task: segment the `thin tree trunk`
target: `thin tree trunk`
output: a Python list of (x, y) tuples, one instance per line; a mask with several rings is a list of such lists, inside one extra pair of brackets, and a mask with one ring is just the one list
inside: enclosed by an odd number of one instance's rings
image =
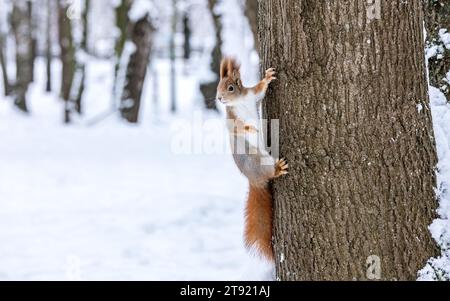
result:
[(254, 39), (255, 50), (259, 53), (260, 45), (259, 46), (258, 21), (258, 0), (245, 0), (245, 14), (249, 22), (250, 26)]
[(51, 0), (47, 0), (47, 4), (46, 33), (46, 91), (51, 93), (52, 89), (52, 29), (52, 22), (53, 8), (52, 3), (55, 1)]
[(115, 81), (116, 83), (118, 73), (120, 66), (120, 59), (122, 56), (124, 50), (125, 44), (128, 38), (129, 34), (129, 20), (128, 13), (130, 9), (131, 5), (131, 0), (121, 0), (120, 5), (116, 7), (115, 13), (116, 19), (116, 26), (120, 34), (116, 41), (115, 50), (116, 59), (115, 74)]
[(183, 50), (184, 60), (186, 61), (190, 59), (191, 55), (191, 41), (192, 31), (190, 26), (190, 22), (189, 13), (185, 12), (183, 16), (183, 33), (184, 37)]
[(139, 119), (139, 113), (141, 102), (141, 96), (151, 53), (154, 30), (155, 30), (147, 15), (145, 17), (136, 22), (132, 27), (131, 39), (136, 47), (135, 51), (131, 56), (127, 67), (125, 87), (124, 87), (121, 98), (121, 104), (120, 108), (122, 117), (131, 123), (137, 123)]
[[(75, 104), (75, 110), (80, 114), (82, 114), (82, 104), (83, 96), (85, 88), (86, 74), (86, 61), (77, 62), (77, 71), (76, 69), (77, 85), (75, 92), (74, 90), (75, 96), (74, 102)], [(81, 52), (83, 52), (83, 59), (85, 59), (88, 53), (88, 44), (89, 20), (90, 0), (84, 0), (84, 9), (82, 15), (82, 38), (81, 43), (79, 46)]]
[(9, 97), (10, 93), (10, 88), (11, 90), (10, 83), (7, 68), (7, 62), (5, 58), (6, 44), (6, 38), (1, 32), (0, 35), (0, 66), (2, 74), (2, 77), (4, 89), (4, 95)]
[(172, 0), (172, 4), (173, 10), (171, 24), (170, 48), (170, 60), (171, 64), (170, 73), (170, 85), (171, 107), (171, 112), (175, 114), (177, 107), (177, 100), (176, 77), (176, 50), (175, 39), (177, 24), (178, 13), (177, 12), (177, 0)]
[(31, 31), (28, 12), (27, 2), (24, 0), (16, 0), (13, 4), (13, 11), (11, 19), (11, 24), (16, 43), (16, 72), (15, 95), (15, 104), (22, 112), (28, 112), (27, 100), (26, 98), (29, 85), (32, 79), (32, 52)]
[(29, 0), (27, 0), (27, 7), (28, 15), (27, 22), (29, 22), (28, 26), (29, 26), (30, 29), (28, 35), (29, 40), (30, 38), (31, 48), (30, 59), (31, 81), (32, 83), (34, 80), (34, 72), (35, 62), (37, 55), (37, 40), (35, 30), (36, 25), (35, 25), (33, 16), (34, 12), (33, 11), (34, 7), (33, 5), (33, 1)]
[(221, 49), (222, 45), (222, 20), (221, 15), (217, 13), (216, 8), (218, 4), (218, 0), (208, 0), (208, 7), (212, 17), (214, 26), (216, 42), (215, 46), (211, 54), (211, 69), (216, 76), (216, 80), (209, 82), (201, 84), (200, 87), (201, 92), (204, 98), (205, 105), (207, 109), (217, 110), (216, 101), (215, 102), (217, 85), (218, 85), (220, 77), (220, 64), (222, 57), (222, 53)]
[(448, 100), (450, 100), (450, 79), (448, 75), (450, 71), (450, 45), (448, 41), (446, 46), (442, 36), (446, 33), (450, 33), (450, 0), (424, 0), (425, 17), (427, 32), (427, 48), (437, 47), (436, 55), (429, 57), (428, 61), (430, 84), (439, 89), (444, 93)]
[(75, 58), (75, 51), (73, 43), (72, 28), (71, 20), (67, 16), (67, 12), (68, 6), (67, 2), (63, 0), (59, 0), (58, 14), (59, 32), (59, 42), (61, 51), (62, 71), (62, 81), (60, 94), (64, 102), (64, 123), (70, 123), (72, 117), (70, 117), (73, 105), (71, 102), (71, 94), (76, 65)]
[(420, 0), (367, 2), (358, 0), (341, 1), (287, 0), (260, 0), (259, 7), (262, 67), (277, 67), (279, 80), (265, 101), (265, 115), (271, 119), (280, 119), (280, 154), (289, 161), (290, 173), (273, 184), (274, 206), (274, 247), (276, 258), (277, 278), (283, 280), (350, 280), (355, 279), (414, 280), (429, 258), (438, 253), (427, 227), (433, 220), (437, 203), (434, 192), (436, 155), (428, 98), (424, 59), (423, 28), (423, 14)]

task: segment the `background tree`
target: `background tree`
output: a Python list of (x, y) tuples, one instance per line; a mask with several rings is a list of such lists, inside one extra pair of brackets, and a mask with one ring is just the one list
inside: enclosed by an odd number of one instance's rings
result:
[(82, 102), (83, 94), (85, 89), (86, 81), (86, 67), (88, 52), (88, 42), (89, 22), (90, 0), (84, 0), (83, 9), (81, 15), (81, 33), (82, 31), (81, 39), (76, 46), (76, 51), (78, 54), (76, 57), (76, 69), (74, 77), (74, 84), (72, 88), (71, 98), (72, 98), (74, 103), (76, 112), (80, 114), (82, 113)]
[(144, 17), (132, 24), (131, 39), (135, 46), (135, 50), (130, 57), (126, 72), (125, 86), (122, 92), (120, 109), (121, 109), (121, 116), (129, 122), (134, 123), (138, 122), (142, 91), (147, 70), (149, 63), (152, 46), (153, 35), (155, 29), (152, 24), (148, 15), (145, 15)]
[(450, 36), (450, 0), (424, 0), (425, 21), (427, 32), (427, 47), (429, 48), (436, 47), (437, 50), (435, 55), (429, 56), (428, 61), (430, 84), (435, 87), (440, 89), (444, 93), (448, 100), (450, 100), (450, 79), (447, 75), (450, 71), (450, 41), (445, 42), (442, 37), (446, 35)]
[(244, 11), (247, 18), (249, 22), (250, 26), (254, 39), (254, 41), (255, 49), (258, 53), (260, 48), (259, 42), (258, 25), (258, 0), (245, 0), (245, 7)]
[(171, 28), (170, 41), (169, 46), (170, 50), (170, 86), (171, 108), (171, 113), (175, 113), (177, 109), (177, 104), (176, 71), (176, 45), (175, 38), (177, 30), (178, 15), (177, 0), (172, 0), (172, 7)]
[(220, 77), (220, 64), (222, 57), (222, 52), (221, 50), (223, 42), (222, 39), (222, 19), (221, 15), (217, 11), (218, 0), (208, 0), (208, 7), (212, 17), (214, 26), (216, 42), (211, 55), (211, 69), (216, 76), (216, 79), (213, 81), (201, 84), (200, 87), (201, 92), (204, 98), (206, 108), (208, 109), (217, 110), (216, 101), (215, 102), (216, 92), (217, 87)]
[(16, 45), (16, 80), (14, 88), (15, 90), (15, 104), (21, 111), (28, 112), (27, 100), (26, 97), (29, 85), (31, 83), (33, 70), (32, 66), (33, 62), (32, 51), (33, 53), (33, 45), (31, 30), (32, 32), (28, 3), (26, 0), (17, 0), (13, 2), (13, 9), (11, 19), (11, 26), (14, 34)]
[(183, 56), (185, 61), (189, 60), (191, 55), (191, 40), (192, 32), (190, 22), (189, 13), (187, 10), (183, 15), (183, 34), (184, 38), (183, 49)]
[(7, 69), (7, 61), (5, 57), (6, 43), (6, 35), (3, 34), (3, 32), (0, 32), (0, 70), (2, 74), (2, 78), (4, 90), (4, 94), (5, 96), (9, 96), (10, 92), (10, 82)]
[(417, 272), (437, 250), (427, 228), (434, 216), (436, 201), (434, 192), (436, 155), (428, 98), (423, 48), (423, 14), (420, 0), (402, 1), (380, 1), (381, 6), (364, 1), (262, 0), (259, 4), (262, 68), (275, 67), (279, 70), (279, 80), (266, 100), (265, 110), (267, 118), (280, 119), (280, 154), (289, 161), (290, 175), (274, 182), (274, 245), (276, 256), (277, 278), (284, 280), (328, 280), (379, 279), (415, 280)]
[(46, 91), (51, 93), (52, 89), (52, 29), (53, 21), (52, 23), (53, 17), (52, 19), (54, 8), (53, 6), (54, 2), (53, 0), (46, 0), (46, 7), (47, 11), (46, 22), (46, 35), (45, 48), (46, 70)]

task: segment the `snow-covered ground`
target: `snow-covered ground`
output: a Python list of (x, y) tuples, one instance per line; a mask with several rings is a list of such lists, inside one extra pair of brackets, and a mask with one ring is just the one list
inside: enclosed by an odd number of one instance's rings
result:
[[(128, 126), (118, 120), (116, 115), (94, 126), (89, 126), (80, 120), (71, 126), (62, 126), (62, 105), (53, 95), (42, 92), (43, 79), (37, 71), (37, 82), (30, 89), (32, 116), (23, 116), (12, 108), (10, 100), (0, 99), (0, 280), (68, 280), (73, 279), (96, 280), (222, 280), (257, 279), (261, 278), (261, 269), (255, 270), (255, 262), (245, 251), (242, 240), (244, 200), (247, 192), (246, 181), (238, 172), (229, 154), (202, 155), (180, 154), (174, 149), (175, 125), (183, 119), (189, 120), (190, 114), (182, 108), (196, 99), (195, 77), (181, 76), (181, 113), (175, 117), (152, 112), (151, 88), (145, 94), (144, 122), (137, 126)], [(109, 109), (111, 64), (96, 61), (89, 69), (90, 85), (87, 92), (86, 115), (92, 117)], [(160, 89), (167, 88), (164, 82), (166, 64), (161, 63)], [(166, 93), (161, 93), (161, 113), (165, 111)], [(214, 136), (224, 135), (223, 128), (215, 126)], [(203, 116), (217, 122), (221, 117), (217, 114)], [(40, 61), (37, 69), (44, 67)]]

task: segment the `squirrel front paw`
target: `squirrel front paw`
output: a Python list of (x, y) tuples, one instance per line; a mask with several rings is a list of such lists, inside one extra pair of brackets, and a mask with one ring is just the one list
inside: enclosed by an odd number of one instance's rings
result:
[(273, 82), (271, 81), (278, 79), (275, 76), (276, 73), (275, 68), (270, 68), (266, 70), (265, 75), (265, 81), (268, 83)]
[(276, 161), (275, 166), (275, 171), (274, 178), (277, 178), (282, 176), (288, 174), (288, 169), (289, 165), (287, 163), (285, 159), (280, 159)]

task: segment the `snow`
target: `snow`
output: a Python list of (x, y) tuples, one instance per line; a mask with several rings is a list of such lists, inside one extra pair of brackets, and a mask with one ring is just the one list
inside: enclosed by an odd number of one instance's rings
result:
[(437, 187), (436, 191), (439, 202), (439, 206), (438, 210), (439, 218), (432, 222), (429, 228), (434, 239), (442, 250), (440, 257), (431, 259), (424, 269), (419, 272), (419, 280), (450, 280), (450, 219), (450, 197), (449, 193), (450, 179), (450, 125), (448, 121), (450, 117), (450, 105), (447, 101), (444, 94), (437, 88), (429, 86), (430, 100), (437, 151), (438, 158), (437, 173)]
[[(44, 94), (44, 72), (37, 71), (37, 83), (32, 85), (30, 91), (32, 116), (25, 116), (13, 109), (9, 99), (0, 99), (0, 226), (0, 280), (228, 280), (259, 279), (267, 266), (248, 255), (243, 245), (243, 209), (247, 188), (246, 180), (241, 176), (229, 155), (225, 153), (208, 155), (176, 154), (172, 149), (173, 124), (181, 118), (191, 118), (186, 106), (180, 106), (182, 111), (174, 118), (163, 112), (157, 122), (150, 118), (136, 126), (127, 126), (114, 116), (94, 126), (86, 126), (81, 119), (73, 126), (62, 126), (62, 104), (51, 94)], [(113, 65), (105, 61), (93, 61), (88, 64), (88, 83), (86, 111), (88, 119), (109, 109)], [(180, 85), (189, 107), (197, 95), (193, 76), (182, 76)], [(152, 91), (146, 89), (144, 115), (150, 116)], [(157, 64), (163, 76), (168, 69), (168, 63), (161, 61)], [(204, 114), (204, 119), (218, 120), (221, 116)], [(37, 70), (44, 70), (44, 62), (38, 61)], [(167, 88), (166, 81), (161, 78), (161, 89)], [(224, 128), (211, 128), (220, 135)], [(161, 93), (161, 103), (168, 102)], [(255, 270), (255, 264), (262, 267)]]

